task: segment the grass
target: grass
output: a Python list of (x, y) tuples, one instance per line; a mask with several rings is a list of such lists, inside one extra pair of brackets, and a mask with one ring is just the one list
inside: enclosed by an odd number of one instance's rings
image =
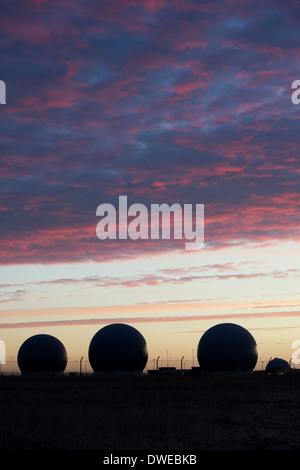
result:
[(210, 378), (187, 376), (162, 377), (148, 376), (130, 378), (122, 377), (107, 378), (81, 377), (31, 378), (0, 376), (0, 450), (9, 450), (156, 450), (291, 450), (300, 448), (300, 376), (252, 376), (248, 378)]

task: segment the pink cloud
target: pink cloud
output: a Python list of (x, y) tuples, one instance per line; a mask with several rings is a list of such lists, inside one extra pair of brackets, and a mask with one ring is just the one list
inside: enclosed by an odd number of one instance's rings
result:
[(98, 318), (62, 320), (29, 321), (28, 322), (2, 323), (0, 325), (0, 329), (17, 328), (51, 327), (55, 326), (98, 325), (117, 323), (130, 323), (132, 324), (139, 323), (184, 322), (207, 321), (207, 320), (224, 322), (228, 321), (249, 320), (257, 318), (264, 318), (268, 319), (275, 318), (300, 317), (300, 311), (296, 311), (292, 312), (288, 311), (282, 311), (280, 312), (263, 312), (251, 314), (241, 313), (235, 314), (203, 315), (181, 316), (151, 317), (126, 317), (104, 318)]

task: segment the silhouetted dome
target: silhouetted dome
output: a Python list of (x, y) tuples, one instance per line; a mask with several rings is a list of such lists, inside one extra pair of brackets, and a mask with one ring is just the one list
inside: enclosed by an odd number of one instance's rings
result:
[(257, 360), (257, 345), (252, 335), (244, 328), (238, 325), (230, 323), (222, 323), (212, 327), (204, 333), (199, 342), (197, 353), (198, 361), (201, 368), (205, 371), (215, 372), (236, 371), (252, 371), (256, 364)]
[(275, 358), (271, 360), (270, 360), (267, 365), (266, 368), (267, 371), (281, 371), (290, 369), (290, 366), (288, 362), (283, 359), (279, 358)]
[(56, 338), (50, 335), (44, 334), (38, 334), (40, 335), (35, 335), (27, 339), (21, 346), (18, 353), (17, 361), (21, 372), (63, 372), (67, 363), (67, 354), (64, 345)]
[(91, 366), (95, 372), (106, 371), (141, 371), (145, 368), (148, 358), (147, 345), (145, 339), (139, 331), (129, 325), (121, 324), (112, 324), (104, 327), (95, 334), (90, 343), (89, 350), (89, 359)]

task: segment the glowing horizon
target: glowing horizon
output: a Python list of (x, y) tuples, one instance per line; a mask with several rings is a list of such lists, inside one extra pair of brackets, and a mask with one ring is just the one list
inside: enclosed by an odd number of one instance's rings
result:
[[(91, 335), (102, 325), (116, 321), (136, 324), (149, 343), (151, 359), (170, 350), (174, 359), (185, 355), (190, 360), (204, 331), (217, 322), (233, 320), (256, 334), (260, 365), (275, 354), (289, 361), (292, 341), (300, 339), (299, 250), (300, 234), (299, 167), (299, 105), (297, 84), (299, 27), (295, 1), (258, 3), (221, 0), (209, 4), (192, 0), (181, 2), (122, 0), (100, 3), (93, 0), (70, 2), (24, 0), (20, 3), (12, 0), (3, 2), (1, 35), (3, 52), (0, 81), (5, 83), (5, 103), (0, 105), (1, 146), (0, 165), (0, 339), (6, 342), (8, 358), (15, 358), (21, 342), (33, 333), (52, 331), (63, 339), (71, 358), (85, 356)], [(96, 210), (103, 203), (116, 207), (120, 196), (126, 196), (128, 205), (138, 203), (147, 209), (153, 204), (205, 205), (204, 246), (200, 251), (187, 252), (182, 239), (128, 239), (98, 240), (96, 232), (97, 221)], [(9, 371), (10, 361), (1, 370)]]

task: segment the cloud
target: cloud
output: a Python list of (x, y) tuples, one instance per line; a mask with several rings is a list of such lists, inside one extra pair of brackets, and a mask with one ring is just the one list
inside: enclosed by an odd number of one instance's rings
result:
[(0, 323), (0, 329), (17, 328), (51, 327), (56, 326), (97, 325), (116, 323), (129, 323), (133, 324), (138, 323), (185, 322), (191, 322), (210, 321), (225, 322), (230, 321), (249, 320), (259, 318), (275, 318), (300, 317), (300, 311), (283, 311), (279, 312), (276, 311), (272, 312), (262, 312), (251, 314), (247, 313), (229, 314), (196, 315), (174, 316), (147, 316), (104, 318), (87, 318), (64, 320), (47, 320), (22, 322)]
[[(168, 286), (176, 286), (199, 281), (204, 284), (211, 282), (241, 281), (254, 279), (287, 279), (300, 277), (300, 270), (296, 269), (287, 269), (283, 270), (275, 269), (249, 272), (251, 265), (255, 266), (258, 262), (247, 261), (237, 263), (230, 262), (222, 264), (210, 264), (197, 267), (188, 267), (161, 269), (153, 273), (144, 273), (121, 276), (108, 276), (92, 275), (84, 277), (80, 277), (56, 278), (47, 280), (35, 281), (30, 281), (19, 283), (4, 283), (0, 284), (0, 302), (2, 303), (22, 300), (27, 297), (46, 295), (51, 295), (51, 288), (54, 287), (57, 291), (70, 287), (77, 289), (81, 287), (92, 290), (102, 288), (106, 289), (113, 288), (123, 289), (145, 287)], [(247, 272), (241, 272), (245, 268), (249, 269)], [(253, 307), (256, 308), (261, 308), (261, 304)], [(268, 304), (269, 308), (275, 306), (272, 304)]]
[(94, 0), (70, 2), (36, 2), (27, 0), (20, 4), (16, 15), (16, 1), (4, 2), (2, 12), (1, 42), (3, 50), (1, 78), (7, 84), (7, 105), (1, 107), (0, 214), (1, 264), (48, 263), (115, 259), (183, 249), (178, 242), (112, 243), (100, 244), (95, 235), (96, 207), (103, 202), (116, 202), (118, 194), (126, 194), (134, 201), (148, 205), (154, 202), (205, 203), (205, 235), (208, 250), (236, 243), (246, 244), (299, 239), (298, 159), (298, 109), (290, 101), (290, 85), (297, 76), (297, 10), (294, 2), (272, 2), (272, 10), (266, 0), (257, 4), (219, 1), (208, 4), (204, 2), (151, 0), (141, 3), (135, 0), (98, 3)]

